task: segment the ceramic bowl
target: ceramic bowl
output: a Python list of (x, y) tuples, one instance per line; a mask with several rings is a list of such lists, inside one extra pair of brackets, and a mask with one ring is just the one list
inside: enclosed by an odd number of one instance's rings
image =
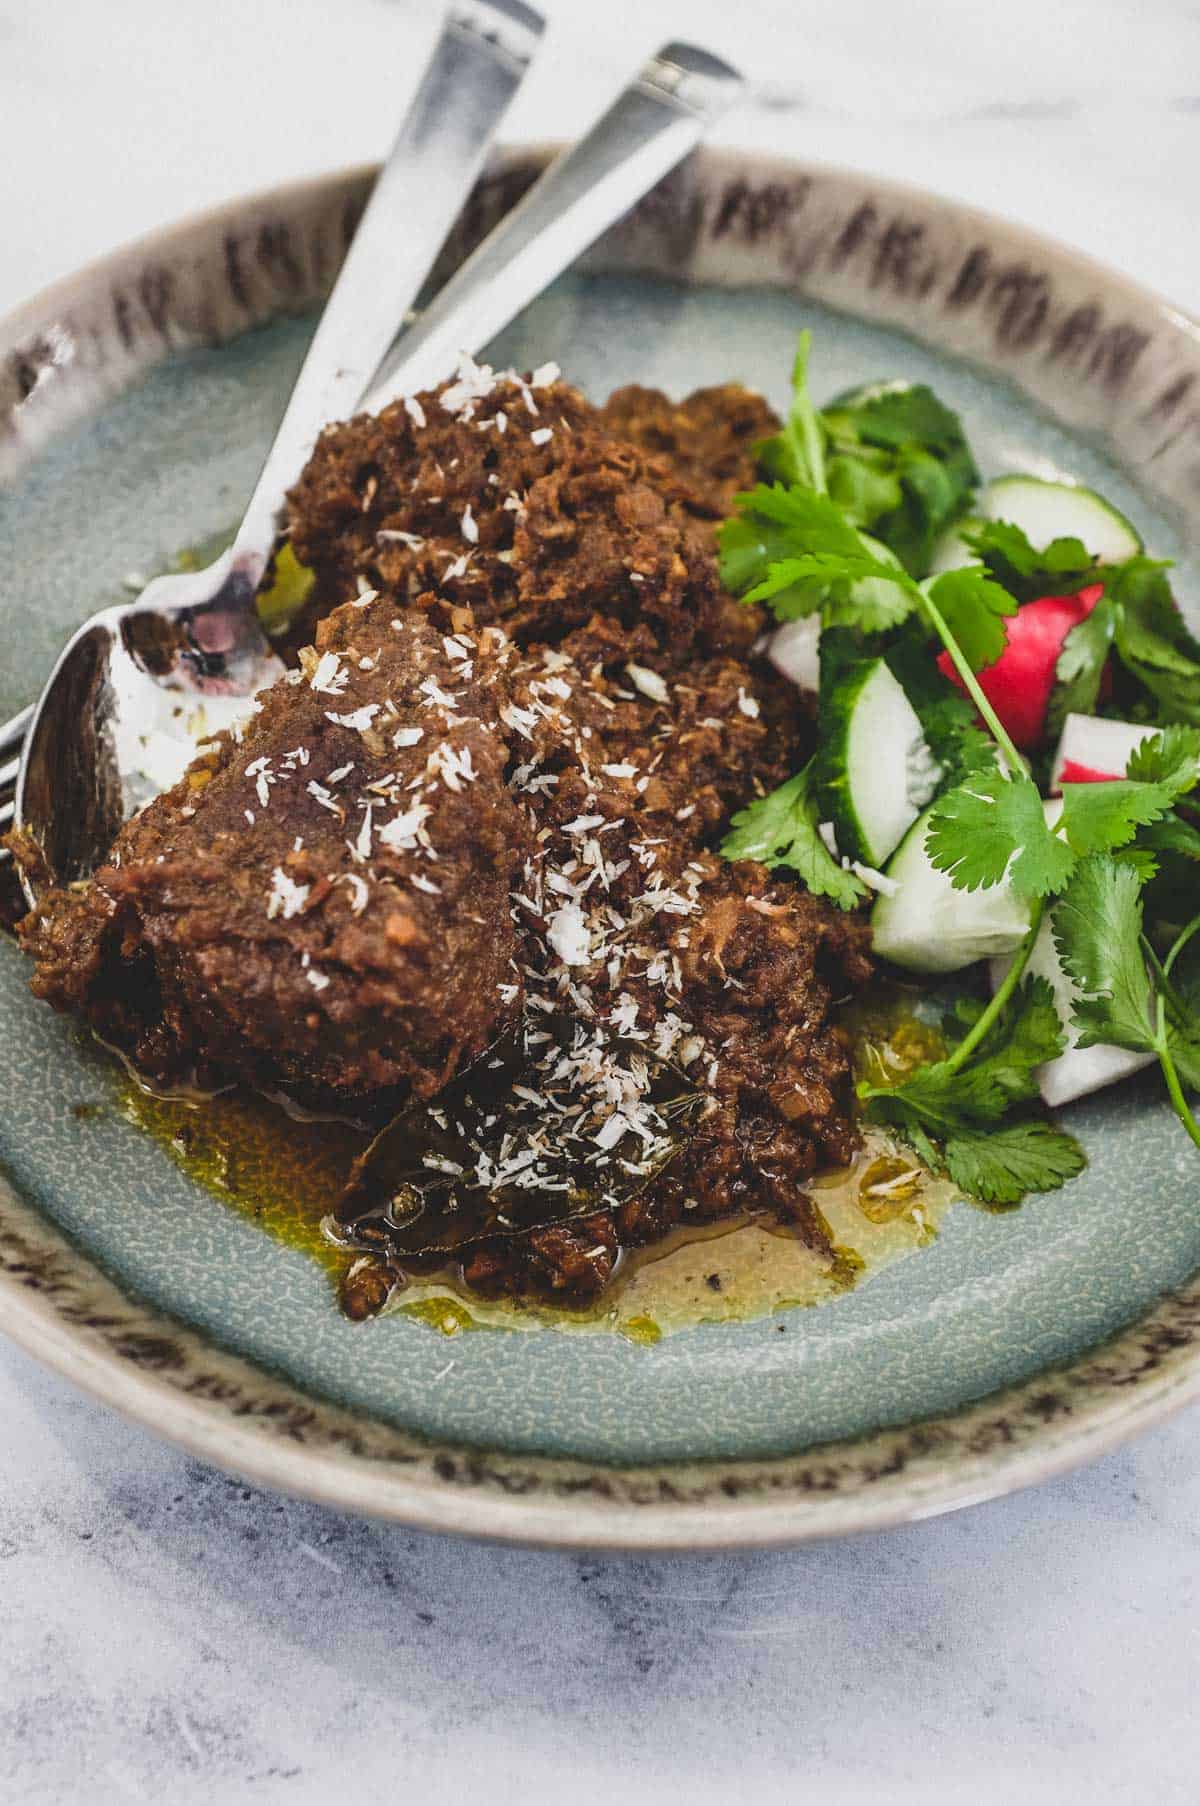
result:
[[(230, 1208), (127, 1120), (117, 1068), (70, 1025), (33, 1001), (15, 945), (0, 943), (0, 1328), (91, 1393), (198, 1454), (263, 1483), (420, 1526), (550, 1544), (694, 1549), (785, 1542), (912, 1519), (1044, 1478), (1094, 1454), (1200, 1391), (1200, 1165), (1148, 1078), (1069, 1111), (1092, 1160), (1081, 1179), (1006, 1216), (955, 1207), (934, 1243), (830, 1304), (739, 1323), (700, 1323), (652, 1345), (542, 1331), (444, 1336), (407, 1317), (355, 1327), (338, 1316), (327, 1271)], [(1178, 559), (1183, 596), (1194, 583), (1195, 515), (1200, 483), (1200, 346), (1195, 325), (1124, 277), (964, 206), (865, 176), (724, 152), (694, 157), (505, 334), (496, 356), (528, 365), (553, 357), (593, 395), (630, 380), (676, 391), (737, 377), (783, 401), (796, 330), (812, 326), (816, 394), (879, 374), (929, 380), (960, 410), (985, 470), (1067, 471), (1095, 484), (1142, 523), (1152, 548)], [(133, 581), (234, 522), (370, 183), (363, 170), (237, 202), (117, 252), (0, 322), (0, 717), (31, 698), (71, 625)], [(451, 265), (532, 180), (547, 152), (529, 147), (505, 154), (482, 180), (445, 255)]]

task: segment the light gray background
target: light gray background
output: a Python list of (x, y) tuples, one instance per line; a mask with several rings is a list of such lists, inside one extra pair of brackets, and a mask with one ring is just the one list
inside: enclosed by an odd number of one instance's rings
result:
[[(510, 1802), (834, 1802), (1195, 1802), (1199, 1410), (1084, 1472), (1024, 1496), (899, 1532), (787, 1554), (697, 1561), (590, 1559), (498, 1551), (372, 1526), (241, 1487), (127, 1427), (0, 1343), (0, 1802), (435, 1800)], [(674, 32), (707, 40), (761, 80), (759, 102), (724, 127), (724, 138), (884, 170), (1003, 211), (1124, 266), (1192, 312), (1200, 312), (1195, 216), (1200, 194), (1200, 10), (1168, 1), (843, 0), (828, 8), (774, 0), (542, 0), (555, 19), (552, 43), (512, 121), (513, 137), (575, 132), (637, 56)], [(122, 239), (224, 196), (381, 152), (437, 24), (434, 0), (55, 0), (0, 0), (0, 150), (8, 199), (0, 245), (0, 309)]]

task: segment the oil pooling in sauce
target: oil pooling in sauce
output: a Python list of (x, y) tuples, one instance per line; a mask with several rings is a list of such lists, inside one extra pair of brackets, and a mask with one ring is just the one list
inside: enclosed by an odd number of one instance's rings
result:
[[(814, 1176), (807, 1188), (828, 1230), (832, 1254), (811, 1248), (787, 1229), (755, 1219), (735, 1219), (678, 1231), (661, 1243), (624, 1253), (615, 1278), (597, 1303), (580, 1309), (483, 1298), (460, 1287), (452, 1270), (413, 1276), (389, 1308), (450, 1336), (485, 1327), (516, 1331), (550, 1327), (572, 1333), (616, 1332), (645, 1345), (699, 1322), (740, 1321), (837, 1298), (879, 1269), (929, 1244), (956, 1193), (950, 1183), (931, 1177), (887, 1130), (867, 1128), (862, 1147), (850, 1166)], [(157, 1097), (126, 1077), (119, 1092), (119, 1112), (127, 1121), (153, 1136), (189, 1175), (278, 1240), (299, 1249), (341, 1278), (354, 1257), (331, 1241), (321, 1227), (369, 1135), (344, 1123), (296, 1119), (265, 1098), (234, 1091), (201, 1101)]]

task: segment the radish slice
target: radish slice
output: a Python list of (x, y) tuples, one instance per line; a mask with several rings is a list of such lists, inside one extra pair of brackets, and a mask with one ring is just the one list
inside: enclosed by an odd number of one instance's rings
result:
[[(1067, 634), (1093, 610), (1103, 594), (1103, 584), (1091, 584), (1071, 596), (1048, 596), (1025, 604), (1005, 622), (1007, 645), (999, 660), (978, 674), (979, 684), (1016, 745), (1023, 750), (1037, 746), (1042, 739), (1058, 658)], [(946, 652), (939, 654), (937, 667), (961, 690), (965, 689)]]
[(1080, 764), (1072, 760), (1065, 760), (1059, 770), (1057, 789), (1061, 789), (1062, 784), (1076, 784), (1114, 781), (1121, 774), (1099, 770)]
[(1057, 795), (1063, 783), (1107, 781), (1124, 776), (1129, 757), (1140, 744), (1159, 730), (1152, 726), (1073, 713), (1066, 717), (1051, 771), (1050, 790)]
[[(1062, 965), (1053, 937), (1052, 910), (1043, 921), (1026, 969), (1027, 974), (1044, 978), (1049, 984), (1068, 1045), (1059, 1057), (1042, 1065), (1038, 1072), (1039, 1089), (1044, 1102), (1054, 1108), (1115, 1083), (1153, 1063), (1154, 1056), (1104, 1044), (1085, 1048), (1078, 1047), (1079, 1031), (1072, 1019), (1072, 1006), (1082, 993)], [(991, 960), (989, 971), (993, 991), (999, 988), (1013, 960), (1010, 954)], [(1054, 797), (1043, 804), (1047, 826), (1054, 827), (1062, 814), (1062, 799)]]
[[(1055, 1004), (1067, 1038), (1067, 1049), (1057, 1058), (1044, 1064), (1037, 1073), (1042, 1100), (1050, 1107), (1057, 1107), (1113, 1084), (1152, 1064), (1155, 1056), (1109, 1045), (1077, 1047), (1079, 1030), (1072, 1024), (1071, 1007), (1081, 993), (1064, 969), (1054, 942), (1050, 919), (1043, 921), (1026, 970), (1028, 974), (1043, 977), (1052, 987)], [(1008, 957), (991, 962), (990, 972), (993, 989), (997, 989), (1012, 962)]]
[(776, 669), (803, 690), (817, 693), (820, 679), (819, 648), (821, 621), (819, 613), (796, 619), (781, 626), (774, 634), (767, 649), (767, 656)]

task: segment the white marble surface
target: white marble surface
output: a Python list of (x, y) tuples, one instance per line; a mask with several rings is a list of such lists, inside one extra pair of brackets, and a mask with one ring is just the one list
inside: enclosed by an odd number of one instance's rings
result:
[[(823, 1801), (1193, 1803), (1200, 1746), (1196, 1715), (1200, 1409), (1086, 1471), (1033, 1493), (897, 1533), (785, 1554), (697, 1561), (581, 1559), (450, 1544), (260, 1495), (157, 1444), (0, 1347), (0, 1802), (323, 1802), (331, 1798), (513, 1802)], [(1200, 312), (1195, 216), (1200, 197), (1200, 10), (1179, 0), (1012, 0), (846, 0), (825, 9), (783, 0), (547, 0), (554, 38), (512, 121), (512, 136), (573, 131), (638, 53), (684, 31), (739, 59), (760, 84), (758, 103), (728, 123), (723, 136), (874, 168), (968, 198), (1071, 240)], [(116, 0), (0, 0), (0, 143), (10, 196), (0, 248), (0, 310), (121, 239), (237, 191), (379, 153), (436, 24), (430, 0)]]

